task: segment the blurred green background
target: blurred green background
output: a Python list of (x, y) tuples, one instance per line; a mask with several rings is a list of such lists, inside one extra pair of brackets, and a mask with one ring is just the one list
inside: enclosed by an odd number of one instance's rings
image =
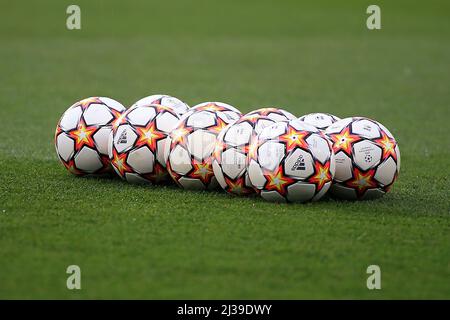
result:
[[(449, 158), (450, 46), (450, 1), (134, 1), (0, 1), (0, 225), (0, 298), (441, 298), (450, 298)], [(63, 111), (74, 102), (89, 96), (111, 96), (126, 105), (153, 93), (166, 93), (179, 97), (191, 105), (206, 101), (224, 101), (244, 111), (275, 104), (299, 116), (311, 112), (329, 112), (341, 117), (360, 115), (376, 118), (396, 135), (402, 154), (401, 176), (390, 194), (377, 201), (354, 203), (329, 200), (304, 205), (276, 205), (257, 199), (238, 199), (219, 193), (186, 192), (173, 187), (143, 187), (129, 185), (117, 179), (73, 178), (59, 165), (53, 146), (54, 128)], [(65, 268), (70, 264), (79, 264), (82, 270), (82, 291), (67, 291)], [(369, 291), (366, 287), (366, 267), (374, 263), (382, 268), (382, 291)], [(382, 30), (366, 29), (366, 7), (372, 3), (381, 6)], [(82, 30), (66, 30), (66, 7), (71, 4), (80, 5)]]

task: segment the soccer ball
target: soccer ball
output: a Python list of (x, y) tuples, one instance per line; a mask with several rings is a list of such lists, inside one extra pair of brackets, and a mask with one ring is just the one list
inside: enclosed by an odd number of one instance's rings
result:
[(294, 115), (287, 111), (279, 108), (273, 107), (268, 107), (266, 108), (261, 108), (250, 112), (245, 115), (248, 116), (252, 116), (257, 115), (267, 117), (272, 120), (277, 122), (280, 121), (288, 121), (296, 119)]
[(56, 151), (61, 162), (65, 166), (69, 172), (76, 175), (97, 174), (105, 173), (111, 170), (110, 163), (108, 157), (108, 140), (113, 122), (120, 117), (125, 110), (124, 106), (115, 100), (105, 97), (90, 97), (76, 103), (67, 109), (60, 119), (57, 125), (55, 135), (55, 143)]
[(114, 169), (119, 176), (130, 182), (142, 182), (157, 183), (167, 181), (169, 178), (165, 167), (164, 154), (165, 143), (168, 135), (176, 125), (180, 118), (173, 108), (155, 104), (147, 105), (143, 105), (128, 109), (114, 124), (110, 139), (108, 152)]
[(214, 153), (213, 166), (214, 174), (218, 182), (223, 189), (231, 194), (242, 195), (250, 194), (255, 192), (248, 178), (247, 165), (247, 157), (252, 140), (261, 132), (264, 128), (276, 122), (267, 117), (256, 114), (249, 116), (244, 116), (235, 122), (230, 124), (222, 130), (218, 137)]
[(303, 121), (311, 125), (312, 125), (321, 130), (325, 130), (331, 125), (341, 119), (331, 114), (325, 113), (311, 113), (300, 117), (299, 120)]
[(331, 185), (335, 170), (335, 162), (331, 144), (320, 130), (297, 119), (286, 122), (278, 122), (265, 128), (252, 143), (248, 157), (249, 164), (248, 171), (251, 183), (260, 193), (263, 198), (269, 201), (280, 202), (305, 202), (311, 200), (315, 201), (321, 198), (327, 191)]
[(336, 161), (336, 172), (335, 179), (331, 188), (332, 194), (339, 198), (348, 199), (369, 199), (381, 197), (388, 192), (398, 175), (400, 167), (400, 152), (396, 141), (388, 129), (378, 122), (364, 117), (351, 117), (340, 120), (329, 127), (325, 132), (333, 143), (333, 149), (335, 153)]
[(228, 124), (238, 119), (242, 115), (237, 109), (229, 105), (218, 102), (208, 102), (196, 106), (182, 117), (176, 127), (170, 134), (166, 142), (165, 153), (165, 159), (168, 170), (171, 176), (178, 185), (186, 189), (202, 190), (205, 189), (213, 189), (217, 187), (217, 182), (214, 176), (212, 166), (212, 159), (217, 137), (221, 131)]
[(131, 109), (139, 106), (156, 104), (172, 108), (177, 114), (181, 116), (189, 110), (189, 106), (185, 103), (177, 98), (168, 95), (160, 94), (148, 96), (139, 100), (133, 104), (130, 108)]

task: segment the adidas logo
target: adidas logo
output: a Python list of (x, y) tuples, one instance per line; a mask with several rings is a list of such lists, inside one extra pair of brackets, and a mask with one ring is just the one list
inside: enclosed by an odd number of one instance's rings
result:
[(121, 134), (118, 139), (117, 143), (120, 144), (127, 143), (127, 130), (123, 130)]
[(300, 171), (304, 171), (306, 169), (305, 165), (305, 161), (302, 155), (300, 155), (296, 161), (291, 169), (292, 170)]

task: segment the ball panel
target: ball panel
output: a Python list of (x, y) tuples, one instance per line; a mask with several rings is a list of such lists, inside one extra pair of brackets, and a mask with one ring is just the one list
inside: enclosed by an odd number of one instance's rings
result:
[(328, 191), (330, 188), (332, 184), (332, 182), (329, 182), (325, 183), (321, 190), (316, 194), (312, 200), (313, 201), (317, 201), (321, 199)]
[(156, 126), (159, 130), (164, 132), (167, 134), (171, 132), (176, 126), (179, 120), (179, 117), (169, 112), (163, 112), (159, 114), (158, 114), (155, 121), (156, 121)]
[(270, 171), (274, 171), (279, 165), (284, 156), (285, 152), (285, 146), (281, 143), (276, 142), (272, 141), (267, 141), (260, 146), (258, 150), (258, 161), (261, 167)]
[(186, 189), (193, 190), (204, 190), (205, 188), (205, 186), (200, 180), (186, 177), (182, 176), (184, 177), (180, 177), (178, 181), (181, 186)]
[(218, 183), (224, 190), (227, 186), (227, 184), (226, 182), (221, 168), (216, 160), (214, 160), (212, 164), (213, 168), (213, 171)]
[(109, 107), (117, 111), (122, 112), (126, 110), (126, 108), (119, 102), (113, 99), (106, 97), (99, 97), (100, 101), (101, 101)]
[(310, 200), (314, 197), (315, 193), (315, 186), (316, 185), (307, 183), (298, 182), (294, 184), (289, 186), (288, 185), (287, 199), (291, 202), (305, 202)]
[(381, 134), (378, 126), (373, 122), (367, 119), (360, 119), (362, 120), (357, 120), (352, 123), (351, 125), (353, 134), (357, 134), (361, 136), (369, 139), (380, 138)]
[(101, 127), (93, 136), (97, 150), (102, 154), (104, 155), (108, 155), (108, 146), (109, 138), (111, 131), (111, 127), (107, 126), (103, 127)]
[(362, 140), (353, 144), (353, 158), (356, 165), (361, 169), (365, 171), (369, 169), (374, 167), (380, 163), (382, 152), (381, 148), (372, 142), (368, 140)]
[(79, 106), (75, 106), (77, 107), (72, 107), (67, 110), (63, 115), (60, 120), (59, 126), (60, 126), (62, 130), (67, 131), (73, 130), (73, 129), (77, 128), (79, 122), (81, 118), (82, 112), (82, 108)]
[(238, 177), (245, 171), (246, 167), (246, 156), (234, 148), (231, 148), (222, 153), (222, 159), (221, 166), (223, 171), (226, 175), (232, 179), (236, 179)]
[(306, 141), (311, 152), (313, 156), (323, 164), (327, 162), (331, 155), (330, 147), (329, 146), (328, 141), (323, 138), (317, 134), (311, 134), (306, 140)]
[(338, 183), (333, 183), (330, 189), (331, 193), (336, 197), (343, 199), (351, 200), (355, 200), (357, 199), (357, 195), (355, 189), (349, 188), (342, 185)]
[(262, 192), (261, 190), (261, 197), (268, 201), (273, 202), (280, 202), (285, 203), (286, 201), (286, 199), (276, 191), (267, 191), (263, 190)]
[(196, 130), (188, 136), (187, 148), (190, 154), (194, 156), (197, 160), (201, 161), (212, 155), (215, 147), (216, 139), (216, 135), (207, 131), (201, 130)]
[(284, 162), (284, 167), (286, 175), (287, 175), (301, 179), (306, 179), (311, 176), (314, 172), (314, 161), (312, 158), (311, 154), (301, 149), (297, 148), (287, 156)]
[(376, 170), (376, 174), (375, 174), (374, 178), (384, 186), (391, 184), (394, 180), (397, 170), (397, 166), (394, 160), (390, 157), (387, 160), (380, 164)]
[(154, 108), (152, 107), (137, 107), (127, 113), (126, 116), (130, 124), (138, 126), (144, 126), (156, 116), (156, 112)]
[(131, 149), (135, 143), (137, 138), (137, 136), (132, 127), (131, 125), (125, 124), (126, 125), (121, 125), (118, 127), (113, 140), (115, 149), (120, 153), (126, 152), (127, 151)]
[(95, 125), (105, 125), (109, 123), (114, 118), (112, 114), (107, 106), (102, 104), (90, 104), (84, 112), (83, 115), (86, 125), (90, 126)]
[(183, 146), (177, 145), (172, 151), (169, 155), (170, 166), (172, 170), (181, 175), (184, 175), (188, 173), (192, 168), (191, 162), (191, 158), (187, 150), (182, 147)]
[(252, 186), (258, 189), (262, 189), (266, 183), (266, 179), (259, 164), (255, 161), (251, 159), (248, 169), (248, 175)]
[(65, 162), (69, 161), (74, 154), (74, 149), (75, 145), (74, 141), (70, 138), (64, 133), (62, 133), (57, 136), (56, 143), (56, 148), (59, 155)]
[(131, 168), (139, 174), (144, 174), (153, 172), (153, 170), (155, 159), (154, 154), (145, 146), (140, 148), (130, 151), (128, 155), (127, 162)]
[(253, 130), (252, 126), (247, 122), (241, 122), (243, 123), (238, 123), (233, 125), (229, 125), (226, 130), (225, 136), (224, 137), (224, 141), (228, 144), (229, 144), (233, 146), (237, 146), (249, 143)]
[(99, 156), (97, 152), (96, 151), (92, 149), (87, 147), (83, 147), (75, 156), (74, 158), (75, 164), (77, 168), (84, 171), (88, 173), (93, 173), (97, 171), (103, 167), (103, 165)]

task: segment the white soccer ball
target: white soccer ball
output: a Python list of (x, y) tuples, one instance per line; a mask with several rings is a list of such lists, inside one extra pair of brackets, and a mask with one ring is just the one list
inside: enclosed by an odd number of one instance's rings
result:
[(377, 121), (362, 117), (351, 117), (340, 120), (329, 127), (325, 132), (333, 144), (336, 160), (336, 175), (331, 190), (333, 195), (339, 198), (354, 200), (359, 199), (371, 199), (380, 197), (390, 190), (398, 175), (400, 168), (400, 151), (396, 140), (387, 128)]
[(222, 188), (229, 193), (237, 195), (245, 195), (255, 193), (248, 176), (247, 165), (247, 160), (252, 140), (266, 127), (276, 122), (267, 117), (255, 114), (250, 116), (243, 116), (238, 120), (230, 124), (222, 130), (218, 137), (214, 153), (213, 166), (214, 175)]
[(113, 122), (120, 117), (125, 110), (124, 106), (118, 102), (110, 98), (104, 97), (91, 97), (82, 100), (72, 105), (62, 116), (57, 125), (55, 135), (55, 145), (57, 154), (62, 164), (66, 167), (68, 171), (76, 175), (99, 174), (107, 172), (111, 170), (110, 163), (108, 157), (108, 140), (111, 130)]
[(331, 114), (325, 113), (309, 113), (311, 114), (303, 115), (298, 119), (312, 125), (321, 130), (325, 130), (331, 125), (341, 119)]
[(164, 106), (172, 108), (177, 114), (181, 116), (189, 110), (189, 106), (184, 102), (177, 98), (172, 96), (161, 94), (157, 94), (149, 96), (143, 98), (134, 103), (130, 108), (131, 109), (136, 107), (155, 104)]
[(298, 202), (315, 201), (319, 199), (327, 192), (331, 185), (335, 170), (335, 161), (330, 142), (320, 130), (297, 119), (289, 122), (279, 122), (265, 128), (252, 143), (251, 150), (249, 154), (249, 163), (248, 172), (251, 183), (260, 193), (263, 198), (269, 201), (280, 202)]
[(291, 113), (283, 109), (282, 109), (275, 107), (265, 107), (267, 108), (262, 108), (255, 110), (252, 111), (244, 115), (249, 116), (263, 116), (277, 122), (280, 121), (288, 121), (296, 119), (296, 116), (295, 116)]
[(194, 189), (198, 190), (207, 189), (212, 189), (217, 187), (217, 181), (213, 174), (212, 163), (213, 153), (219, 133), (230, 123), (238, 119), (242, 115), (237, 109), (229, 105), (218, 102), (207, 102), (194, 107), (187, 113), (183, 115), (176, 127), (170, 134), (166, 142), (165, 153), (165, 159), (168, 170), (171, 176), (178, 185), (186, 189)]
[(142, 182), (157, 183), (167, 181), (169, 178), (165, 167), (164, 152), (165, 145), (168, 134), (173, 130), (180, 118), (176, 112), (172, 108), (154, 104), (137, 106), (128, 110), (114, 124), (109, 143), (109, 149), (108, 151), (113, 167), (118, 175), (129, 182)]

